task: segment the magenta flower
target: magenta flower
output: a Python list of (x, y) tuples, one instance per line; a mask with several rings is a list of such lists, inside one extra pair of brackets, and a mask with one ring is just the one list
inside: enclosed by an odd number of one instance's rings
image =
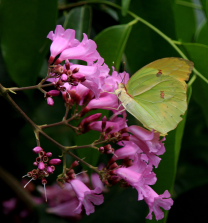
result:
[(133, 165), (127, 168), (126, 167), (122, 167), (115, 170), (114, 169), (114, 173), (124, 180), (134, 188), (136, 188), (138, 192), (138, 200), (141, 200), (148, 196), (148, 192), (146, 189), (146, 185), (154, 185), (157, 179), (155, 173), (152, 172), (152, 167), (145, 162), (140, 159), (136, 158), (134, 161)]
[[(51, 186), (47, 186), (46, 191), (47, 189), (47, 195), (49, 207), (45, 210), (49, 213), (55, 214), (62, 217), (72, 217), (78, 219), (82, 218), (80, 217), (82, 216), (74, 212), (74, 210), (77, 206), (79, 203), (79, 202), (70, 184), (65, 184), (65, 186), (66, 187), (62, 188), (56, 184), (55, 184)], [(40, 193), (44, 196), (45, 196), (45, 193), (42, 187), (39, 186), (38, 189)]]
[(71, 69), (76, 68), (78, 69), (78, 72), (73, 76), (83, 75), (83, 76), (85, 79), (86, 80), (80, 83), (86, 87), (91, 90), (94, 94), (96, 98), (98, 98), (100, 94), (101, 91), (99, 75), (100, 75), (100, 69), (99, 71), (100, 66), (92, 66), (76, 65), (76, 64), (71, 66)]
[(146, 218), (151, 220), (152, 219), (152, 215), (153, 211), (156, 217), (156, 220), (160, 220), (164, 218), (164, 212), (160, 209), (162, 208), (166, 210), (170, 210), (170, 209), (173, 204), (173, 200), (169, 197), (171, 196), (170, 193), (166, 190), (163, 194), (159, 195), (150, 187), (148, 186), (145, 187), (149, 189), (145, 189), (148, 190), (148, 196), (144, 198), (144, 199), (148, 205), (150, 210), (149, 213)]
[(103, 131), (108, 130), (106, 129), (111, 129), (111, 131), (107, 133), (111, 133), (121, 131), (119, 130), (123, 129), (127, 127), (126, 119), (121, 117), (116, 117), (118, 116), (114, 117), (112, 120), (106, 121), (105, 122), (105, 129), (102, 129), (103, 121), (97, 121), (93, 122), (89, 125), (90, 127), (90, 129), (102, 132)]
[(61, 63), (63, 60), (74, 59), (82, 60), (88, 62), (94, 62), (98, 60), (102, 62), (99, 63), (103, 63), (104, 61), (104, 60), (100, 55), (96, 49), (97, 47), (96, 43), (92, 40), (88, 38), (86, 34), (84, 34), (83, 33), (84, 37), (81, 43), (74, 47), (68, 48), (62, 51), (62, 52), (56, 63), (57, 64)]
[(148, 162), (156, 167), (158, 167), (159, 163), (161, 159), (158, 155), (162, 155), (165, 151), (165, 147), (163, 143), (164, 139), (160, 140), (159, 133), (149, 131), (139, 126), (135, 126), (135, 125), (129, 127), (129, 132), (133, 134), (133, 135), (130, 136), (130, 140), (136, 144), (143, 152), (148, 158)]
[(116, 95), (108, 93), (101, 93), (101, 94), (99, 98), (100, 99), (92, 99), (89, 103), (85, 109), (86, 112), (90, 111), (94, 109), (102, 109), (111, 110), (118, 111), (115, 109), (117, 109), (119, 105), (118, 103), (118, 99)]
[(69, 95), (71, 97), (70, 95), (74, 95), (77, 99), (77, 104), (82, 105), (83, 105), (86, 99), (90, 93), (90, 90), (88, 88), (81, 84), (76, 85), (78, 86), (73, 86), (67, 83), (66, 84), (65, 82), (64, 87), (66, 87), (66, 91), (65, 93)]
[(113, 158), (115, 160), (123, 159), (128, 158), (134, 160), (135, 156), (138, 154), (142, 154), (142, 157), (145, 161), (147, 159), (143, 157), (146, 157), (144, 153), (143, 155), (142, 152), (143, 152), (134, 142), (128, 141), (121, 141), (123, 142), (118, 144), (123, 145), (121, 144), (125, 145), (121, 148), (115, 151)]
[(80, 42), (76, 39), (75, 38), (75, 30), (71, 29), (69, 29), (65, 30), (61, 25), (57, 25), (54, 34), (53, 31), (49, 32), (48, 36), (46, 37), (53, 41), (50, 48), (51, 54), (49, 61), (51, 63), (52, 63), (57, 55), (67, 48), (77, 46)]
[(160, 138), (160, 133), (152, 131), (147, 130), (139, 126), (133, 125), (129, 127), (129, 131), (138, 139), (145, 141), (149, 149), (149, 151), (155, 154), (160, 155), (164, 154), (165, 150), (164, 144), (162, 143), (165, 139), (164, 137), (161, 141)]
[(108, 191), (106, 187), (104, 185), (100, 178), (100, 177), (97, 173), (93, 173), (91, 176), (92, 183), (93, 187), (97, 188), (96, 187), (102, 188), (100, 189), (104, 192), (107, 192)]
[(95, 211), (95, 209), (94, 205), (99, 205), (103, 203), (104, 201), (103, 195), (99, 194), (102, 192), (102, 189), (98, 187), (93, 190), (91, 190), (81, 181), (77, 179), (73, 179), (75, 180), (71, 180), (70, 183), (76, 194), (79, 201), (79, 205), (77, 207), (74, 211), (76, 213), (81, 213), (82, 209), (82, 205), (83, 205), (86, 211), (87, 216)]
[[(62, 203), (59, 204), (53, 207), (47, 208), (47, 213), (50, 213), (55, 214), (59, 216), (66, 217), (73, 217), (77, 219), (81, 219), (81, 215), (78, 214), (74, 212), (74, 210), (77, 206), (79, 202), (77, 199), (78, 198), (72, 198), (66, 202)], [(57, 197), (57, 194), (56, 195)]]

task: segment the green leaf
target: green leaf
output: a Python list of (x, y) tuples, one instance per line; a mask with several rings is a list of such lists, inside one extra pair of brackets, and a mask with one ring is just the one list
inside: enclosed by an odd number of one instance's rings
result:
[(92, 16), (91, 7), (87, 5), (84, 6), (75, 8), (69, 11), (69, 12), (66, 16), (64, 26), (64, 28), (69, 29), (67, 28), (76, 30), (76, 37), (78, 40), (82, 40), (83, 36), (83, 33), (86, 33), (89, 37), (90, 33), (91, 24)]
[(122, 15), (125, 16), (126, 16), (126, 15), (128, 11), (131, 0), (122, 0)]
[(208, 18), (208, 1), (206, 0), (200, 0), (201, 4), (202, 4), (203, 10), (207, 18)]
[[(175, 20), (175, 27), (177, 38), (178, 39), (181, 41), (191, 42), (194, 36), (196, 28), (196, 21), (194, 9), (192, 7), (188, 7), (184, 5), (179, 4), (179, 2), (175, 1), (173, 5), (174, 16)], [(189, 0), (184, 0), (185, 4), (186, 2), (189, 3), (193, 1)], [(184, 28), (185, 26), (185, 30), (184, 32)]]
[[(165, 145), (166, 149), (166, 153), (162, 156), (162, 159), (159, 165), (158, 169), (155, 170), (158, 179), (157, 183), (153, 186), (154, 190), (159, 194), (163, 194), (165, 190), (167, 190), (173, 195), (175, 180), (177, 169), (178, 159), (180, 154), (181, 146), (186, 120), (186, 115), (184, 115), (183, 118), (182, 123), (181, 121), (176, 129), (176, 130), (170, 132), (166, 138)], [(150, 221), (148, 219), (147, 222), (156, 223), (164, 223), (167, 221), (168, 211), (164, 211), (165, 215), (164, 219), (158, 221), (154, 219)]]
[(110, 67), (115, 66), (116, 70), (119, 70), (122, 58), (126, 45), (132, 26), (128, 24), (124, 25), (122, 25), (112, 26), (104, 30), (95, 37), (95, 42), (97, 43), (98, 47), (98, 51), (105, 60), (105, 63)]
[(200, 43), (208, 45), (208, 27), (207, 20), (200, 28), (197, 33), (196, 38), (196, 40), (199, 44)]
[[(208, 46), (206, 45), (194, 43), (189, 43), (191, 44), (183, 44), (184, 47), (187, 52), (188, 56), (190, 59), (190, 60), (194, 61), (195, 67), (204, 77), (208, 79), (208, 65), (207, 67), (208, 61)], [(193, 88), (193, 94), (194, 98), (198, 104), (199, 104), (202, 109), (207, 126), (208, 126), (208, 115), (207, 117), (208, 111), (208, 107), (206, 102), (208, 101), (208, 84), (203, 81), (199, 76), (195, 82), (194, 81)]]
[[(138, 70), (145, 65), (157, 59), (165, 57), (173, 56), (177, 56), (177, 54), (171, 46), (160, 36), (148, 27), (139, 21), (133, 27), (128, 40), (125, 52), (128, 70), (132, 74)], [(130, 10), (134, 13), (147, 21), (170, 37), (175, 38), (174, 18), (173, 15), (172, 5), (171, 1), (167, 1), (159, 0), (156, 5), (154, 1), (131, 1)], [(131, 21), (133, 17), (127, 16), (125, 18), (121, 17), (121, 22), (126, 23)]]
[(19, 85), (24, 86), (34, 84), (39, 74), (43, 59), (49, 49), (49, 45), (50, 41), (45, 39), (50, 30), (54, 29), (57, 12), (57, 1), (39, 0), (30, 1), (18, 0), (19, 1), (13, 0), (8, 1), (6, 0), (1, 0), (1, 43), (2, 53), (9, 73), (14, 82)]

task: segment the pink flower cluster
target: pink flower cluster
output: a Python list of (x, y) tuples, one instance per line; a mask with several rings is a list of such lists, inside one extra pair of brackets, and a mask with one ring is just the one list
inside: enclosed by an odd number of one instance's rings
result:
[[(157, 180), (156, 175), (153, 171), (159, 164), (161, 159), (159, 156), (165, 152), (165, 148), (163, 142), (166, 139), (160, 139), (159, 133), (149, 131), (139, 126), (128, 126), (127, 121), (127, 115), (114, 92), (118, 88), (118, 84), (122, 82), (127, 83), (129, 79), (129, 74), (125, 72), (121, 73), (113, 70), (112, 75), (108, 74), (110, 70), (98, 52), (96, 44), (93, 40), (88, 39), (86, 34), (81, 42), (75, 38), (75, 31), (71, 29), (65, 30), (62, 26), (57, 25), (55, 32), (50, 32), (47, 37), (52, 40), (51, 49), (51, 54), (49, 60), (49, 71), (47, 81), (53, 83), (56, 89), (48, 92), (46, 96), (49, 105), (54, 105), (53, 97), (62, 94), (65, 104), (71, 107), (76, 104), (83, 107), (79, 117), (82, 117), (92, 110), (99, 109), (112, 110), (112, 115), (110, 118), (104, 117), (101, 120), (102, 114), (98, 113), (84, 118), (78, 127), (80, 133), (84, 133), (91, 130), (100, 131), (103, 139), (110, 143), (100, 147), (99, 149), (101, 153), (113, 154), (112, 158), (105, 168), (100, 171), (102, 181), (107, 184), (124, 183), (138, 190), (138, 200), (145, 200), (149, 207), (148, 219), (152, 219), (152, 213), (154, 213), (158, 221), (165, 216), (161, 208), (169, 210), (173, 203), (169, 192), (165, 191), (162, 195), (158, 195), (150, 186), (155, 184)], [(103, 196), (99, 193), (103, 192), (100, 187), (96, 187), (94, 190), (90, 190), (85, 184), (74, 176), (70, 179), (69, 174), (65, 180), (70, 190), (74, 191), (77, 197), (76, 201), (64, 204), (76, 213), (80, 213), (84, 205), (87, 214), (94, 213), (94, 208), (93, 204), (98, 205), (103, 204)], [(66, 210), (58, 204), (49, 211), (60, 214)], [(86, 65), (81, 65), (76, 62), (75, 63), (71, 60), (82, 60)], [(118, 144), (121, 148), (116, 150), (112, 147), (112, 143)], [(123, 160), (122, 165), (117, 163), (118, 160)], [(42, 168), (41, 163), (39, 163), (38, 168)]]
[[(49, 105), (54, 105), (53, 97), (59, 95), (59, 92), (61, 92), (66, 103), (69, 104), (87, 105), (86, 109), (83, 111), (83, 115), (91, 110), (102, 108), (112, 110), (118, 108), (118, 97), (114, 94), (109, 94), (108, 92), (114, 92), (117, 88), (119, 83), (123, 80), (128, 81), (129, 75), (125, 72), (119, 74), (115, 70), (112, 75), (108, 75), (110, 70), (98, 52), (96, 44), (93, 40), (88, 39), (87, 35), (84, 34), (84, 38), (81, 42), (75, 39), (75, 31), (71, 29), (64, 30), (63, 26), (58, 25), (54, 33), (51, 31), (47, 36), (53, 41), (51, 45), (51, 54), (49, 62), (51, 64), (47, 80), (53, 83), (56, 88), (56, 90), (49, 91), (46, 95), (47, 100)], [(84, 61), (86, 65), (75, 64), (70, 61), (74, 59)], [(62, 61), (66, 61), (64, 65), (60, 64)]]
[[(92, 183), (95, 187), (94, 191), (88, 188), (92, 186), (91, 185), (89, 176), (85, 173), (84, 173), (77, 176), (76, 179), (71, 179), (70, 183), (66, 183), (63, 188), (62, 188), (56, 184), (47, 187), (48, 202), (50, 207), (47, 210), (48, 213), (52, 213), (64, 217), (71, 217), (79, 220), (82, 216), (82, 206), (84, 206), (87, 216), (95, 211), (94, 205), (99, 205), (104, 202), (104, 198), (102, 194), (104, 187), (101, 181), (96, 173), (93, 174), (91, 179)], [(42, 187), (37, 188), (42, 194), (44, 197), (44, 191)]]
[[(127, 126), (125, 118), (117, 117), (107, 121), (95, 121), (90, 124), (91, 128), (98, 131), (105, 132), (105, 138), (119, 137), (118, 145), (122, 148), (115, 150), (110, 145), (110, 152), (113, 156), (108, 165), (103, 169), (103, 175), (101, 174), (103, 182), (107, 184), (112, 184), (121, 183), (134, 188), (138, 190), (138, 200), (145, 200), (149, 207), (150, 211), (147, 218), (151, 220), (153, 211), (157, 220), (164, 218), (164, 213), (160, 208), (167, 210), (169, 210), (173, 204), (173, 201), (170, 197), (170, 193), (166, 190), (162, 195), (158, 195), (150, 186), (155, 184), (157, 180), (156, 175), (153, 171), (153, 168), (158, 166), (161, 159), (159, 156), (165, 152), (165, 148), (163, 142), (165, 139), (160, 139), (160, 134), (153, 131), (151, 132), (139, 126), (134, 125), (129, 127)], [(115, 162), (124, 160), (123, 161), (122, 165)], [(109, 146), (108, 149), (109, 154)]]

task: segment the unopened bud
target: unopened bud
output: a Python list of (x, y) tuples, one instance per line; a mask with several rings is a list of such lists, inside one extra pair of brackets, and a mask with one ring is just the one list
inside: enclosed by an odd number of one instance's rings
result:
[(60, 93), (60, 91), (56, 90), (50, 90), (49, 92), (48, 90), (46, 97), (49, 96), (58, 96)]
[(52, 155), (52, 153), (51, 152), (47, 152), (45, 155), (48, 157), (51, 157)]
[(50, 165), (57, 165), (61, 163), (62, 161), (59, 159), (51, 159), (49, 162)]
[(62, 74), (61, 79), (63, 81), (67, 81), (68, 80), (68, 76), (66, 74)]
[(79, 165), (79, 161), (74, 161), (71, 166), (71, 168), (73, 168)]
[(52, 97), (47, 97), (47, 104), (51, 106), (55, 105), (54, 104), (54, 101)]
[(99, 120), (102, 115), (102, 113), (96, 113), (96, 114), (89, 116), (83, 119), (79, 126), (79, 128), (82, 133), (85, 133), (89, 131), (90, 129), (91, 131), (91, 125), (90, 125), (91, 123)]
[(53, 166), (48, 166), (47, 169), (48, 174), (49, 173), (53, 173), (55, 169), (55, 167)]
[(38, 167), (41, 171), (42, 170), (45, 168), (45, 164), (41, 161), (38, 165)]
[(38, 154), (39, 153), (44, 150), (39, 146), (38, 146), (34, 148), (33, 147), (33, 151)]
[(79, 68), (74, 68), (76, 69), (73, 69), (72, 73), (77, 73), (79, 70)]

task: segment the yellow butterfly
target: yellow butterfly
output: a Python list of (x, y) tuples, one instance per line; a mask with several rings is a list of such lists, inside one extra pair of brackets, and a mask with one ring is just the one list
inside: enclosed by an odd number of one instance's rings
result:
[(151, 130), (155, 130), (159, 132), (163, 135), (177, 127), (178, 123), (182, 120), (181, 115), (183, 115), (187, 109), (187, 86), (186, 82), (189, 78), (194, 66), (193, 62), (180, 58), (170, 57), (172, 58), (165, 58), (157, 60), (145, 66), (139, 70), (130, 78), (129, 82), (125, 86), (123, 83), (119, 84), (119, 88), (115, 92), (125, 109), (141, 122), (145, 127)]

